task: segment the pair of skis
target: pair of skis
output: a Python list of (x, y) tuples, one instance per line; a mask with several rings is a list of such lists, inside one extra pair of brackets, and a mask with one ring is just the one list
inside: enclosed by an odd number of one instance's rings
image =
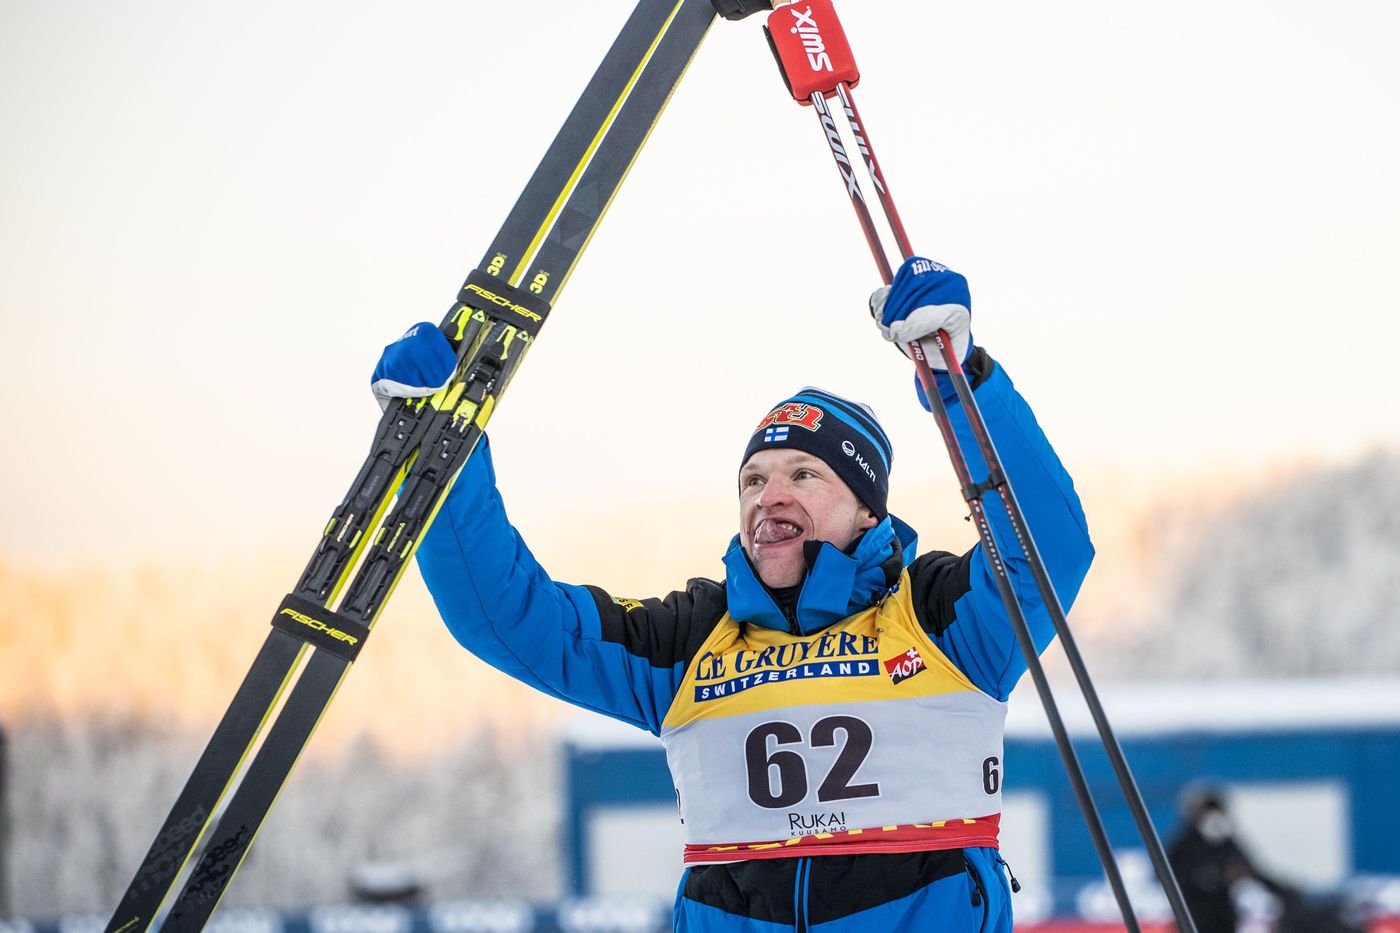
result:
[[(107, 933), (200, 930), (216, 908), (303, 749), (361, 648), (462, 466), (471, 455), (491, 415), (715, 17), (713, 0), (640, 0), (541, 161), (477, 268), (470, 273), (441, 327), (459, 352), (454, 381), (430, 398), (395, 402), (381, 417), (369, 455), (328, 523), (300, 580), (278, 608), (268, 636), (106, 927)], [(756, 10), (752, 0), (729, 0), (721, 9), (731, 19)]]
[[(1091, 715), (1181, 933), (1195, 933), (1196, 928), (1135, 781), (1094, 688), (1042, 558), (1029, 529), (948, 334), (941, 329), (932, 337), (989, 471), (984, 481), (975, 480), (958, 442), (932, 368), (919, 341), (906, 345), (940, 430), (1017, 639), (1045, 711), (1082, 814), (1129, 933), (1140, 933), (1138, 922), (1083, 771), (1067, 733), (981, 499), (995, 493), (1005, 508), (1016, 544), (1024, 556)], [(843, 111), (902, 258), (915, 255), (851, 93), (861, 76), (831, 0), (801, 0), (773, 11), (764, 30), (793, 99), (813, 107), (884, 284), (891, 284), (894, 272), (828, 103), (833, 97)]]

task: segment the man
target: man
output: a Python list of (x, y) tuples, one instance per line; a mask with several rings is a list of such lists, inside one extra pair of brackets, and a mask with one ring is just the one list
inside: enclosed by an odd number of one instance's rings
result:
[(1310, 903), (1299, 890), (1261, 871), (1240, 843), (1223, 788), (1204, 782), (1188, 785), (1180, 794), (1179, 805), (1184, 821), (1168, 847), (1168, 858), (1199, 933), (1236, 933), (1240, 916), (1235, 903), (1235, 887), (1249, 878), (1270, 892), (1278, 900), (1279, 914), (1277, 928), (1280, 933), (1353, 933), (1357, 929), (1344, 921), (1332, 905)]
[[(468, 463), (418, 554), (421, 571), (451, 632), (463, 645), (493, 666), (545, 692), (660, 735), (676, 787), (687, 846), (675, 917), (676, 930), (1012, 930), (1008, 885), (997, 849), (1005, 701), (1025, 668), (981, 546), (961, 555), (935, 551), (916, 557), (916, 534), (886, 510), (892, 445), (870, 408), (810, 387), (771, 408), (748, 440), (739, 471), (739, 530), (725, 554), (725, 582), (696, 579), (662, 599), (618, 599), (598, 588), (557, 583), (538, 565), (506, 518), (486, 448)], [(912, 259), (871, 303), (883, 334), (898, 345), (949, 331), (1062, 601), (1072, 602), (1094, 553), (1073, 484), (1004, 371), (971, 342), (967, 281), (936, 263)], [(430, 325), (388, 347), (374, 378), (378, 394), (423, 394), (451, 379), (451, 351)], [(1054, 634), (1024, 559), (1008, 532), (1002, 550), (1039, 650)], [(941, 390), (976, 472), (981, 460), (950, 384)], [(1001, 505), (988, 502), (990, 518), (1007, 530)]]
[(1169, 846), (1168, 857), (1194, 921), (1201, 933), (1234, 933), (1239, 921), (1231, 890), (1236, 883), (1255, 874), (1250, 862), (1233, 838), (1232, 823), (1226, 810), (1223, 796), (1213, 787), (1193, 787), (1184, 792), (1181, 806), (1185, 822)]

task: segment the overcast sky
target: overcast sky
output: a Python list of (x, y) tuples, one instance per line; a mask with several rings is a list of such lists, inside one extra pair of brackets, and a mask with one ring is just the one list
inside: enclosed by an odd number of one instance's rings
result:
[[(416, 320), (439, 320), (628, 11), (629, 3), (366, 3), (8, 0), (0, 6), (0, 383), (5, 403), (0, 557), (64, 562), (76, 558), (311, 542), (363, 456), (377, 413), (366, 383), (379, 348)], [(1170, 474), (1220, 464), (1244, 471), (1400, 442), (1395, 352), (1400, 342), (1400, 134), (1395, 117), (1400, 7), (1387, 2), (980, 2), (846, 1), (840, 7), (865, 75), (857, 97), (917, 248), (970, 276), (976, 336), (1011, 372), (1080, 481), (1108, 469)], [(932, 423), (910, 400), (908, 365), (878, 338), (863, 309), (875, 275), (811, 114), (788, 100), (754, 20), (716, 25), (492, 425), (506, 499), (523, 527), (619, 509), (621, 540), (645, 543), (679, 532), (664, 521), (667, 502), (729, 499), (745, 434), (772, 402), (811, 382), (873, 403), (895, 439), (895, 486), (945, 476), (949, 493), (928, 511), (957, 510), (956, 492)]]

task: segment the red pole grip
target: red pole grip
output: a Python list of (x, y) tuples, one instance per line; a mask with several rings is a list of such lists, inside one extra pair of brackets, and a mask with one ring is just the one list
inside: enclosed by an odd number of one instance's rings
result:
[(831, 0), (801, 0), (775, 9), (768, 17), (767, 30), (773, 50), (794, 99), (809, 106), (811, 94), (820, 93), (826, 98), (834, 97), (838, 85), (844, 83), (852, 87), (858, 84), (860, 76), (852, 51)]

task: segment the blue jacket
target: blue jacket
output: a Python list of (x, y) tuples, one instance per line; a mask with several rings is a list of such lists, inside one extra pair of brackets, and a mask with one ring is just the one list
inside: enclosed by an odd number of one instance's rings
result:
[[(664, 598), (641, 600), (643, 611), (632, 611), (599, 588), (553, 581), (509, 522), (497, 487), (486, 441), (467, 464), (417, 554), (422, 575), (449, 630), (465, 648), (498, 669), (549, 694), (657, 733), (693, 652), (727, 607), (740, 620), (779, 612), (733, 542), (726, 559), (727, 583), (696, 579)], [(843, 600), (851, 611), (873, 604), (884, 593), (878, 582), (897, 542), (901, 563), (908, 563), (922, 622), (936, 644), (982, 691), (1004, 700), (1026, 669), (981, 544), (961, 556), (935, 550), (912, 560), (916, 544), (913, 530), (895, 518), (870, 531), (851, 557), (827, 547), (805, 586), (798, 608), (830, 613)], [(990, 362), (974, 393), (1062, 604), (1067, 608), (1076, 596), (1094, 554), (1074, 484), (1003, 368)], [(983, 499), (1038, 650), (1044, 650), (1055, 633), (999, 500), (989, 495)], [(958, 402), (950, 396), (949, 412), (975, 478), (987, 471)]]
[[(793, 621), (758, 581), (736, 540), (728, 546), (725, 582), (697, 579), (663, 598), (617, 599), (598, 587), (557, 582), (539, 565), (505, 515), (486, 442), (464, 469), (418, 553), (420, 570), (450, 631), (463, 646), (504, 673), (569, 702), (658, 733), (691, 661), (726, 612), (741, 622), (780, 628)], [(694, 931), (908, 929), (936, 914), (943, 930), (1011, 931), (1009, 892), (996, 849), (970, 848), (950, 851), (795, 858), (696, 866), (686, 870), (677, 901), (676, 929)], [(1026, 668), (981, 544), (960, 555), (936, 550), (918, 556), (914, 531), (893, 516), (866, 533), (848, 555), (826, 544), (813, 562), (795, 606), (803, 630), (841, 620), (878, 602), (907, 568), (915, 615), (936, 646), (982, 691), (1004, 701)], [(968, 364), (979, 406), (1062, 604), (1068, 608), (1077, 594), (1094, 554), (1074, 486), (1028, 407), (1002, 369), (980, 350)], [(983, 501), (1038, 651), (1054, 638), (1053, 627), (999, 499), (988, 495)], [(987, 473), (961, 406), (949, 388), (943, 395), (975, 479)]]

